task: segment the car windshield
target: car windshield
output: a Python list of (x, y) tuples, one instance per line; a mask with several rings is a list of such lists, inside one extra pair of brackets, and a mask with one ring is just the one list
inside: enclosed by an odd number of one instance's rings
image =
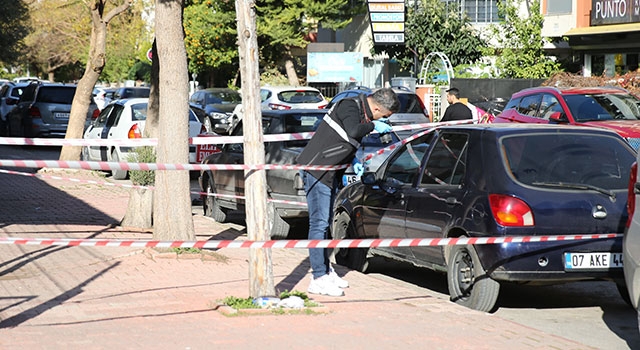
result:
[(527, 185), (542, 187), (562, 187), (579, 189), (580, 185), (595, 187), (604, 190), (627, 190), (630, 171), (630, 166), (635, 160), (634, 153), (624, 141), (614, 136), (606, 137), (599, 135), (575, 133), (561, 133), (551, 134), (542, 133), (538, 134), (526, 134), (506, 137), (501, 140), (505, 163), (513, 176), (516, 180)]
[(278, 99), (284, 102), (289, 103), (318, 103), (324, 101), (320, 93), (316, 91), (296, 90), (290, 90), (278, 93)]
[(212, 92), (207, 98), (207, 104), (218, 104), (241, 103), (241, 95), (234, 91), (222, 91), (218, 92)]
[(587, 94), (565, 95), (564, 98), (572, 114), (576, 120), (580, 122), (591, 121), (620, 119), (625, 120), (640, 120), (640, 99), (631, 94), (623, 93), (611, 93), (609, 94)]

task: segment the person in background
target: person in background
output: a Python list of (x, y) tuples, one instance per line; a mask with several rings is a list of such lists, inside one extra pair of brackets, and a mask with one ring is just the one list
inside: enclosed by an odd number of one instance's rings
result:
[(458, 120), (473, 119), (473, 115), (471, 110), (463, 103), (460, 100), (460, 94), (459, 89), (455, 88), (446, 89), (447, 95), (447, 100), (449, 105), (445, 111), (443, 118), (439, 121), (443, 122)]
[[(309, 225), (308, 240), (321, 240), (328, 238), (328, 230), (332, 220), (333, 204), (341, 178), (347, 165), (352, 164), (356, 174), (361, 175), (364, 169), (362, 164), (354, 157), (363, 137), (373, 131), (383, 134), (392, 131), (391, 126), (384, 122), (387, 117), (399, 110), (400, 103), (394, 91), (389, 88), (383, 88), (368, 96), (361, 95), (357, 97), (344, 99), (335, 104), (324, 117), (310, 141), (297, 158), (297, 164), (316, 166), (345, 166), (345, 168), (333, 170), (301, 170), (300, 175), (303, 180), (306, 193), (309, 217)], [(329, 258), (330, 250), (323, 248), (309, 248), (309, 257), (312, 273), (312, 277), (307, 293), (334, 296), (344, 296), (343, 288), (347, 288), (349, 284), (331, 269)]]

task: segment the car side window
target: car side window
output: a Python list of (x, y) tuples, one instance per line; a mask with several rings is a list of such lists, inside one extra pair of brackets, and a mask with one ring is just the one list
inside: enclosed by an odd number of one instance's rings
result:
[(427, 160), (425, 169), (422, 175), (421, 184), (456, 185), (460, 185), (466, 172), (466, 157), (468, 142), (468, 135), (459, 133), (444, 133), (436, 142)]
[[(229, 152), (233, 152), (242, 153), (243, 151), (243, 143), (233, 143), (227, 145), (227, 149)], [(231, 135), (232, 136), (242, 136), (243, 134), (243, 127), (242, 123), (239, 123), (233, 131)]]
[(109, 105), (102, 110), (97, 118), (94, 123), (94, 127), (104, 127), (106, 124), (107, 119), (113, 108), (113, 105)]
[(106, 125), (107, 127), (111, 127), (118, 124), (121, 115), (124, 109), (124, 107), (120, 105), (114, 105), (113, 108), (112, 113), (110, 113), (109, 117), (107, 120)]
[(541, 98), (541, 94), (536, 94), (523, 97), (518, 107), (518, 112), (523, 115), (534, 117), (536, 117), (538, 109), (540, 105)]
[(390, 160), (384, 176), (384, 180), (388, 180), (393, 179), (394, 182), (398, 182), (406, 184), (412, 184), (418, 175), (422, 160), (428, 147), (428, 142), (432, 136), (432, 134), (426, 134), (406, 144), (402, 150), (395, 154), (394, 158)]
[(261, 90), (260, 92), (261, 102), (263, 102), (267, 100), (271, 95), (271, 92), (268, 90)]
[(563, 109), (556, 97), (550, 94), (543, 94), (542, 99), (539, 110), (539, 116), (544, 119), (548, 120), (553, 113), (558, 112), (563, 112)]

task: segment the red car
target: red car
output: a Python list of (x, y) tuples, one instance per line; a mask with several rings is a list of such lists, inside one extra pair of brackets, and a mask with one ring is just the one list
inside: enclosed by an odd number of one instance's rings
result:
[(638, 149), (640, 145), (640, 98), (621, 88), (608, 87), (571, 88), (536, 87), (522, 90), (514, 94), (503, 110), (493, 121), (494, 123), (505, 122), (536, 123), (548, 123), (567, 124), (598, 127), (613, 130), (626, 139), (634, 149)]

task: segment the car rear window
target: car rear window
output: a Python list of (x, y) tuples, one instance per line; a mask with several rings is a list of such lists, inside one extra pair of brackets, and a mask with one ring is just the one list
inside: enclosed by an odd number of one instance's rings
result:
[(45, 103), (68, 104), (72, 104), (73, 98), (76, 90), (75, 87), (51, 87), (43, 86), (39, 89), (37, 101)]
[(398, 113), (423, 113), (423, 108), (421, 102), (416, 94), (405, 94), (401, 93), (397, 95), (400, 102), (400, 108)]
[(295, 90), (290, 90), (278, 93), (278, 99), (284, 102), (291, 103), (318, 103), (324, 100), (321, 93), (315, 91)]
[[(505, 161), (514, 178), (518, 181), (528, 185), (546, 187), (547, 184), (573, 184), (594, 186), (608, 190), (627, 189), (631, 165), (635, 160), (635, 156), (628, 146), (619, 138), (600, 135), (573, 133), (562, 133), (550, 134), (542, 133), (540, 134), (529, 134), (506, 137), (501, 140)], [(546, 152), (539, 152), (542, 148)]]
[(139, 88), (135, 89), (131, 88), (128, 88), (123, 90), (121, 95), (120, 98), (148, 98), (150, 93), (150, 89), (144, 88)]
[[(284, 117), (285, 132), (293, 134), (298, 133), (312, 132), (316, 130), (324, 115), (319, 113), (309, 114), (302, 113), (300, 114), (289, 114)], [(309, 140), (296, 140), (294, 141), (287, 141), (284, 146), (290, 148), (293, 147), (305, 147)]]
[(135, 104), (131, 105), (132, 119), (134, 121), (141, 121), (146, 120), (147, 116), (147, 103), (137, 103), (139, 104)]

